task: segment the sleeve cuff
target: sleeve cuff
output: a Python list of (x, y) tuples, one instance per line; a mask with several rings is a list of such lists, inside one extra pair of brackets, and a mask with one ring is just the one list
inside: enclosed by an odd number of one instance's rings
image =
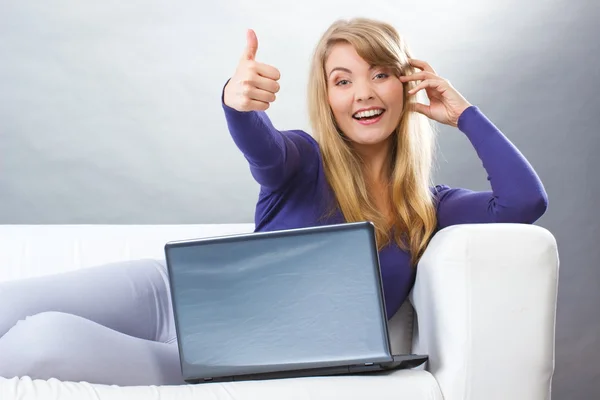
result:
[(477, 144), (484, 140), (491, 135), (498, 132), (497, 128), (495, 126), (481, 111), (477, 106), (468, 106), (459, 117), (457, 124), (458, 129), (466, 135), (473, 144)]
[(224, 92), (225, 88), (231, 79), (232, 78), (227, 79), (227, 80), (223, 86), (221, 96), (221, 103), (224, 110), (228, 112), (232, 112), (236, 113), (240, 111), (238, 111), (230, 107), (224, 103)]
[(470, 122), (474, 119), (476, 119), (483, 114), (481, 112), (477, 106), (471, 105), (462, 112), (458, 119), (457, 124), (458, 129), (466, 133), (471, 124)]

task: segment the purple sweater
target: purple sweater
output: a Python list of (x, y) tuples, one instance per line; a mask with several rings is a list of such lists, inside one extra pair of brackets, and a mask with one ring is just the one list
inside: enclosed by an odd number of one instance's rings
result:
[[(300, 130), (279, 131), (273, 125), (265, 112), (240, 112), (222, 103), (229, 130), (234, 141), (249, 163), (251, 174), (261, 187), (255, 213), (255, 231), (269, 231), (345, 222), (340, 212), (324, 220), (323, 216), (334, 194), (325, 177), (318, 144), (309, 134)], [(432, 188), (437, 205), (438, 230), (451, 225), (473, 223), (533, 223), (544, 214), (547, 206), (547, 195), (539, 178), (529, 163), (513, 144), (486, 118), (476, 106), (470, 106), (459, 118), (458, 127), (469, 139), (487, 171), (492, 191), (479, 192), (439, 185)], [(387, 316), (391, 318), (395, 314), (409, 294), (415, 280), (415, 270), (409, 266), (410, 255), (402, 250), (393, 242), (379, 252)]]

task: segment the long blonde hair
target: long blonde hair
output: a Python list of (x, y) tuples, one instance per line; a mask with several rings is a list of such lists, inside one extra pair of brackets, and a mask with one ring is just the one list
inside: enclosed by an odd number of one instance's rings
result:
[(333, 23), (323, 35), (315, 48), (310, 69), (308, 89), (308, 109), (311, 126), (320, 147), (326, 177), (334, 193), (337, 204), (346, 222), (371, 221), (374, 225), (379, 249), (388, 245), (393, 238), (401, 248), (411, 253), (411, 263), (415, 267), (436, 228), (437, 221), (434, 200), (430, 189), (435, 143), (433, 126), (427, 118), (412, 109), (416, 100), (406, 92), (417, 84), (413, 82), (404, 85), (404, 109), (398, 125), (392, 134), (392, 143), (389, 156), (390, 200), (393, 207), (393, 224), (389, 224), (385, 214), (377, 210), (364, 178), (361, 160), (344, 138), (337, 125), (328, 101), (325, 63), (334, 45), (340, 43), (350, 43), (365, 61), (371, 65), (391, 67), (398, 75), (407, 75), (416, 71), (408, 63), (410, 51), (406, 43), (394, 28), (387, 23), (366, 18), (356, 18), (348, 20), (339, 20)]

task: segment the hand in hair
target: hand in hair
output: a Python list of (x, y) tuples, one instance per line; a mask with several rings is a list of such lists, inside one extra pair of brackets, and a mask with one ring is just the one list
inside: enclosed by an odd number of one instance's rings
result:
[(242, 112), (253, 111), (263, 111), (269, 108), (271, 102), (275, 101), (276, 98), (275, 93), (279, 92), (280, 86), (277, 81), (280, 79), (280, 72), (272, 66), (255, 61), (258, 45), (258, 41), (255, 32), (250, 29), (247, 32), (247, 46), (240, 60), (234, 75), (227, 84), (224, 90), (224, 103), (228, 106)]
[(438, 122), (456, 127), (460, 116), (464, 110), (472, 105), (451, 85), (449, 81), (439, 76), (427, 62), (413, 59), (408, 60), (412, 66), (422, 70), (410, 75), (400, 77), (401, 82), (420, 81), (417, 86), (408, 91), (409, 95), (414, 95), (424, 89), (431, 104), (427, 105), (420, 103), (416, 103), (414, 110)]

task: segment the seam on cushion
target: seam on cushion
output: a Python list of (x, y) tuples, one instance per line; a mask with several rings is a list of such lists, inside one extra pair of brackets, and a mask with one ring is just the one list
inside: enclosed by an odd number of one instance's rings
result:
[(431, 385), (428, 385), (429, 391), (429, 398), (434, 400), (439, 399), (440, 399), (440, 394), (442, 395), (441, 399), (443, 400), (443, 393), (439, 383), (431, 373), (429, 374), (429, 378), (431, 381)]
[(467, 263), (465, 270), (466, 288), (466, 298), (467, 302), (466, 307), (466, 322), (467, 326), (466, 333), (467, 345), (465, 349), (466, 357), (464, 391), (465, 399), (471, 399), (470, 381), (472, 383), (472, 375), (471, 377), (472, 367), (471, 363), (472, 355), (472, 330), (473, 326), (472, 321), (472, 291), (471, 287), (472, 281), (470, 272), (473, 267), (473, 262), (471, 249), (472, 245), (472, 235), (467, 235), (465, 254), (465, 259)]
[(414, 331), (414, 319), (416, 318), (416, 314), (414, 308), (410, 302), (407, 303), (410, 305), (409, 311), (408, 326), (406, 329), (406, 331), (409, 339), (404, 342), (407, 344), (409, 352), (412, 352), (413, 345)]

